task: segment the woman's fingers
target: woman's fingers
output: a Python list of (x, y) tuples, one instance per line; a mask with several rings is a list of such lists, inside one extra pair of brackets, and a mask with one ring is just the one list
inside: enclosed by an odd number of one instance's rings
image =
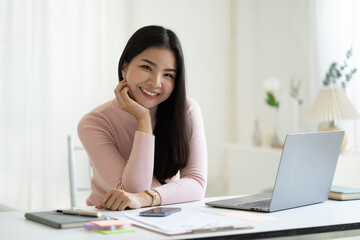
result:
[(126, 82), (124, 83), (120, 82), (114, 91), (117, 99), (118, 105), (119, 108), (125, 110), (129, 107), (133, 105), (134, 105), (135, 101), (130, 98), (129, 93), (129, 87), (128, 87)]
[(120, 81), (116, 87), (114, 91), (116, 94), (116, 92), (120, 92), (122, 88), (125, 88), (123, 87), (127, 86), (127, 81), (125, 80), (121, 81)]
[(120, 210), (122, 209), (118, 209), (121, 203), (122, 203), (122, 199), (121, 198), (117, 198), (111, 206), (110, 209), (116, 211), (116, 210)]
[(123, 89), (126, 87), (127, 87), (127, 83), (126, 81), (123, 81), (119, 82), (119, 83), (115, 89), (114, 92), (119, 104), (122, 103), (120, 102), (124, 100), (122, 98), (122, 94), (121, 94)]
[(120, 209), (120, 211), (125, 209), (128, 207), (133, 206), (133, 208), (137, 208), (141, 207), (138, 202), (139, 202), (136, 198), (136, 194), (129, 193), (125, 191), (118, 189), (113, 189), (106, 193), (105, 195), (101, 201), (101, 204), (96, 206), (96, 208), (103, 208), (116, 211)]
[(106, 205), (108, 201), (111, 197), (112, 196), (115, 189), (111, 189), (113, 190), (108, 191), (104, 196), (101, 201), (101, 205), (103, 208), (107, 208)]
[(105, 207), (108, 209), (112, 209), (112, 208), (114, 204), (117, 199), (115, 194), (113, 194), (106, 202)]
[(120, 81), (114, 90), (115, 95), (116, 95), (117, 97), (120, 92), (124, 87), (125, 85), (126, 87), (127, 83), (126, 81), (121, 81), (121, 83)]
[(131, 203), (131, 199), (127, 196), (124, 198), (123, 199), (121, 203), (118, 207), (118, 210), (122, 210), (121, 211), (126, 209), (130, 204)]

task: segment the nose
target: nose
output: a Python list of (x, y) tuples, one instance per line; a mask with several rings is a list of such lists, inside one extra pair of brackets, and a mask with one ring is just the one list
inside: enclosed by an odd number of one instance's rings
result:
[(159, 72), (158, 74), (154, 74), (151, 78), (150, 80), (149, 78), (149, 84), (153, 86), (154, 88), (158, 88), (161, 87), (161, 75)]

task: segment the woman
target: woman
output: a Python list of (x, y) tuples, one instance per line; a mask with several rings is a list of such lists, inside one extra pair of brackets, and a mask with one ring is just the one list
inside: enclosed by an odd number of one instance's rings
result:
[(207, 154), (204, 130), (201, 113), (198, 104), (193, 100), (186, 97), (184, 63), (182, 49), (178, 38), (172, 31), (159, 26), (146, 26), (135, 32), (126, 45), (119, 62), (119, 83), (115, 89), (115, 99), (100, 106), (84, 116), (78, 125), (78, 135), (89, 156), (93, 169), (92, 192), (87, 200), (87, 204), (102, 208), (113, 210), (123, 210), (127, 208), (137, 208), (199, 200), (204, 197), (206, 186), (207, 162)]

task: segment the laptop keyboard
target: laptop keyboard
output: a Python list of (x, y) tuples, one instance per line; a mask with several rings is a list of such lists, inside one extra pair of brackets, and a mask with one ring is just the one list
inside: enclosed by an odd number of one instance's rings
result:
[(257, 208), (266, 208), (270, 206), (271, 199), (265, 199), (267, 200), (262, 200), (253, 202), (241, 203), (237, 204), (237, 206), (247, 206)]

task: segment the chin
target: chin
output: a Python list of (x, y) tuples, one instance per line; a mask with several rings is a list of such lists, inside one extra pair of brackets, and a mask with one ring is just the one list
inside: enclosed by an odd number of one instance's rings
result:
[(138, 103), (145, 108), (150, 109), (155, 107), (159, 105), (162, 101), (158, 101), (161, 99), (154, 99), (150, 100), (144, 99), (139, 99)]
[(145, 108), (149, 109), (149, 110), (154, 107), (158, 105), (159, 104), (155, 104), (143, 103), (138, 103)]

